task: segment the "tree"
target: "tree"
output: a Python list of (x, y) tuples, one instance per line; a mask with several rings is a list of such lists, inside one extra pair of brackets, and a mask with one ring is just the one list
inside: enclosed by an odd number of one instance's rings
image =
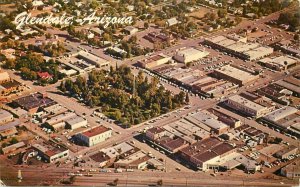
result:
[(227, 10), (225, 9), (219, 9), (218, 12), (218, 16), (221, 18), (225, 18), (227, 14)]
[(17, 138), (15, 137), (13, 137), (10, 141), (11, 144), (15, 144), (19, 142)]
[(147, 29), (149, 28), (149, 23), (148, 22), (144, 22), (144, 28)]
[(299, 41), (299, 37), (300, 39), (299, 34), (295, 34), (294, 36), (294, 40), (297, 41)]
[(186, 93), (185, 103), (186, 102), (188, 104), (190, 100), (189, 97), (188, 93)]

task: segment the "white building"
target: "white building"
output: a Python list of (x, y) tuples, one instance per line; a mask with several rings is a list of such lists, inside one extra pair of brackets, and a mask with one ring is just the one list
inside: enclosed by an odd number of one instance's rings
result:
[(132, 26), (128, 26), (123, 29), (126, 34), (131, 35), (132, 35), (138, 32), (138, 29)]
[(73, 130), (87, 125), (87, 120), (81, 117), (81, 116), (77, 116), (66, 120), (65, 122), (66, 124), (66, 128), (72, 129)]
[(102, 142), (108, 139), (112, 136), (112, 130), (103, 126), (100, 126), (93, 128), (89, 130), (82, 132), (78, 134), (77, 135), (78, 139), (79, 139), (83, 142), (88, 146), (90, 147)]
[(209, 55), (209, 52), (196, 49), (197, 48), (188, 48), (178, 51), (174, 57), (175, 60), (179, 62), (187, 64), (188, 63), (193, 61), (198, 60), (205, 57)]
[(270, 110), (266, 107), (262, 106), (247, 99), (238, 95), (234, 95), (234, 96), (229, 97), (227, 101), (227, 105), (232, 108), (248, 115), (250, 115), (257, 118), (260, 117), (261, 117), (266, 114)]

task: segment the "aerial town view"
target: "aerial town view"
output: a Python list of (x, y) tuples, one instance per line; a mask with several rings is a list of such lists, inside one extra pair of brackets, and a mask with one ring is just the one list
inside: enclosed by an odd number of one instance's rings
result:
[(0, 0), (0, 186), (300, 186), (300, 0)]

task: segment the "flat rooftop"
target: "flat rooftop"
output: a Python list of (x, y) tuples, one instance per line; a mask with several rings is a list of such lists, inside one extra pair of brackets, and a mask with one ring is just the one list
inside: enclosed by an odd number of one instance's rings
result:
[(246, 107), (256, 111), (262, 110), (266, 108), (267, 107), (264, 107), (247, 99), (238, 95), (235, 95), (230, 97), (227, 99), (240, 104), (246, 106)]
[(275, 122), (290, 115), (298, 112), (298, 109), (297, 109), (293, 107), (287, 106), (285, 106), (281, 108), (273, 111), (274, 112), (271, 112), (264, 117), (264, 118), (269, 120)]
[(90, 138), (94, 136), (98, 135), (111, 130), (112, 129), (107, 128), (104, 126), (100, 126), (93, 128), (87, 131), (80, 133), (83, 135)]
[(40, 93), (36, 93), (14, 100), (14, 104), (15, 103), (24, 108), (27, 110), (29, 110), (35, 108), (49, 106), (57, 103), (45, 95)]
[(216, 69), (215, 72), (221, 73), (238, 80), (242, 81), (242, 82), (250, 80), (253, 80), (259, 77), (253, 75), (249, 73), (234, 67), (229, 65), (226, 65), (219, 69)]

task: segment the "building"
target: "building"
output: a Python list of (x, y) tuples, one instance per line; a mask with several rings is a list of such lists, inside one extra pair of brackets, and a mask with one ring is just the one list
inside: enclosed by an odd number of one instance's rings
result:
[(123, 30), (124, 33), (128, 35), (133, 35), (138, 32), (138, 29), (132, 26), (126, 26)]
[(232, 128), (236, 128), (240, 126), (241, 126), (241, 121), (238, 119), (228, 115), (222, 112), (211, 108), (212, 109), (208, 109), (208, 113), (209, 112), (214, 115), (217, 116), (217, 119), (222, 122), (231, 127)]
[(17, 127), (11, 127), (11, 128), (3, 130), (0, 130), (0, 140), (6, 139), (11, 137), (17, 134), (18, 132), (16, 128)]
[(300, 126), (298, 125), (300, 122), (300, 114), (299, 110), (293, 107), (287, 106), (283, 106), (285, 107), (280, 108), (269, 113), (261, 119), (261, 120), (270, 125), (272, 125), (282, 130), (289, 131), (292, 133), (300, 134)]
[(23, 142), (19, 142), (15, 144), (8, 146), (4, 148), (2, 148), (3, 154), (7, 154), (15, 151), (18, 149), (23, 147), (27, 145), (22, 141)]
[(262, 117), (263, 116), (269, 112), (269, 109), (266, 107), (262, 106), (247, 99), (243, 97), (238, 95), (234, 95), (234, 96), (229, 97), (227, 101), (226, 100), (226, 105), (240, 112), (256, 118)]
[(234, 67), (230, 65), (226, 65), (218, 69), (214, 70), (213, 75), (217, 77), (218, 78), (227, 80), (233, 83), (237, 84), (241, 86), (251, 83), (257, 80), (260, 77), (257, 75), (252, 75), (252, 74), (242, 70)]
[(229, 126), (222, 122), (217, 119), (218, 118), (214, 116), (206, 111), (202, 111), (198, 112), (189, 114), (183, 119), (185, 119), (195, 125), (205, 130), (206, 131), (217, 134), (222, 134), (226, 132), (229, 128)]
[(144, 169), (147, 165), (148, 160), (149, 160), (152, 158), (145, 153), (141, 151), (137, 151), (139, 152), (136, 152), (123, 159), (120, 159), (116, 162), (114, 162), (114, 168), (134, 169)]
[(99, 126), (80, 133), (76, 135), (76, 137), (88, 146), (90, 147), (102, 142), (108, 139), (112, 136), (112, 130), (103, 126)]
[(72, 129), (72, 130), (77, 129), (81, 127), (83, 127), (87, 125), (88, 124), (87, 120), (80, 116), (77, 116), (70, 118), (65, 121), (66, 125), (65, 128)]
[(107, 166), (114, 163), (117, 158), (118, 157), (122, 157), (124, 158), (137, 152), (141, 150), (137, 148), (130, 144), (126, 142), (122, 142), (122, 143), (115, 145), (115, 146), (102, 149), (97, 153), (90, 156), (93, 160), (99, 163), (99, 167), (102, 167)]
[(209, 55), (209, 52), (200, 50), (195, 48), (188, 48), (178, 51), (174, 57), (175, 60), (181, 63), (182, 63), (186, 64), (191, 62), (194, 61), (198, 60), (205, 57)]
[(219, 36), (205, 39), (204, 44), (212, 46), (214, 48), (218, 49), (236, 56), (239, 58), (246, 60), (257, 60), (269, 55), (273, 53), (274, 49), (270, 47), (264, 46), (261, 45), (257, 43), (253, 43), (245, 42), (246, 39), (242, 38), (244, 37), (239, 37), (230, 35), (228, 36)]
[(12, 93), (20, 91), (22, 87), (21, 83), (17, 82), (19, 81), (14, 80), (11, 80), (4, 82), (0, 84), (0, 96), (6, 96)]
[(297, 64), (300, 60), (297, 58), (290, 56), (280, 56), (276, 57), (270, 58), (269, 57), (262, 59), (258, 62), (264, 66), (277, 71), (284, 71), (288, 69), (297, 65)]
[(171, 18), (166, 21), (167, 26), (171, 26), (175, 25), (179, 23), (177, 19), (178, 18), (173, 17), (175, 18)]
[(32, 148), (39, 152), (38, 153), (38, 154), (45, 159), (48, 163), (52, 163), (68, 157), (69, 155), (69, 150), (63, 146), (61, 145), (49, 143), (49, 144), (42, 145), (40, 144), (36, 144), (32, 145)]
[(79, 51), (75, 56), (79, 59), (81, 59), (87, 62), (88, 63), (95, 65), (97, 67), (104, 67), (109, 65), (110, 63), (110, 62), (106, 60), (95, 55), (85, 51)]
[(10, 80), (10, 77), (8, 73), (0, 70), (0, 84), (6, 82)]
[(287, 159), (290, 155), (294, 155), (297, 154), (298, 148), (296, 146), (292, 145), (289, 146), (275, 153), (275, 156), (278, 158), (283, 159)]
[(9, 122), (12, 122), (14, 119), (13, 115), (7, 111), (2, 109), (0, 109), (0, 125), (3, 124), (5, 124)]
[(69, 119), (74, 118), (77, 116), (75, 113), (71, 112), (67, 112), (67, 113), (60, 114), (52, 117), (49, 119), (45, 121), (44, 125), (53, 130), (55, 130), (64, 129), (66, 125), (65, 121)]
[(46, 94), (39, 93), (35, 93), (24, 97), (19, 98), (13, 101), (13, 104), (24, 109), (25, 110), (30, 114), (32, 114), (36, 113), (38, 109), (43, 107), (50, 106), (56, 104), (56, 102), (48, 97), (47, 96)]
[(290, 76), (282, 80), (277, 81), (275, 84), (282, 87), (287, 89), (288, 90), (292, 91), (292, 94), (296, 97), (300, 97), (300, 77), (296, 78), (296, 76)]
[(38, 72), (37, 74), (40, 79), (51, 80), (53, 77), (53, 75), (52, 75), (47, 72)]
[(159, 55), (155, 55), (145, 59), (138, 61), (138, 64), (140, 67), (150, 69), (160, 65), (168, 63), (171, 59), (172, 58), (168, 56), (163, 54), (157, 54)]
[(164, 129), (160, 127), (153, 127), (155, 128), (151, 128), (146, 131), (146, 137), (152, 141), (156, 140), (166, 135), (166, 133), (165, 129)]
[(299, 159), (294, 162), (293, 162), (282, 168), (281, 169), (281, 174), (286, 177), (291, 178), (300, 178), (300, 161)]
[(233, 146), (229, 144), (221, 142), (220, 140), (214, 137), (210, 137), (212, 138), (205, 139), (197, 142), (187, 147), (180, 150), (179, 153), (180, 156), (184, 161), (189, 163), (193, 167), (203, 171), (206, 171), (210, 169), (215, 169), (219, 168), (219, 164), (217, 164), (219, 160), (220, 160), (224, 157), (234, 152), (235, 152), (235, 150)]

